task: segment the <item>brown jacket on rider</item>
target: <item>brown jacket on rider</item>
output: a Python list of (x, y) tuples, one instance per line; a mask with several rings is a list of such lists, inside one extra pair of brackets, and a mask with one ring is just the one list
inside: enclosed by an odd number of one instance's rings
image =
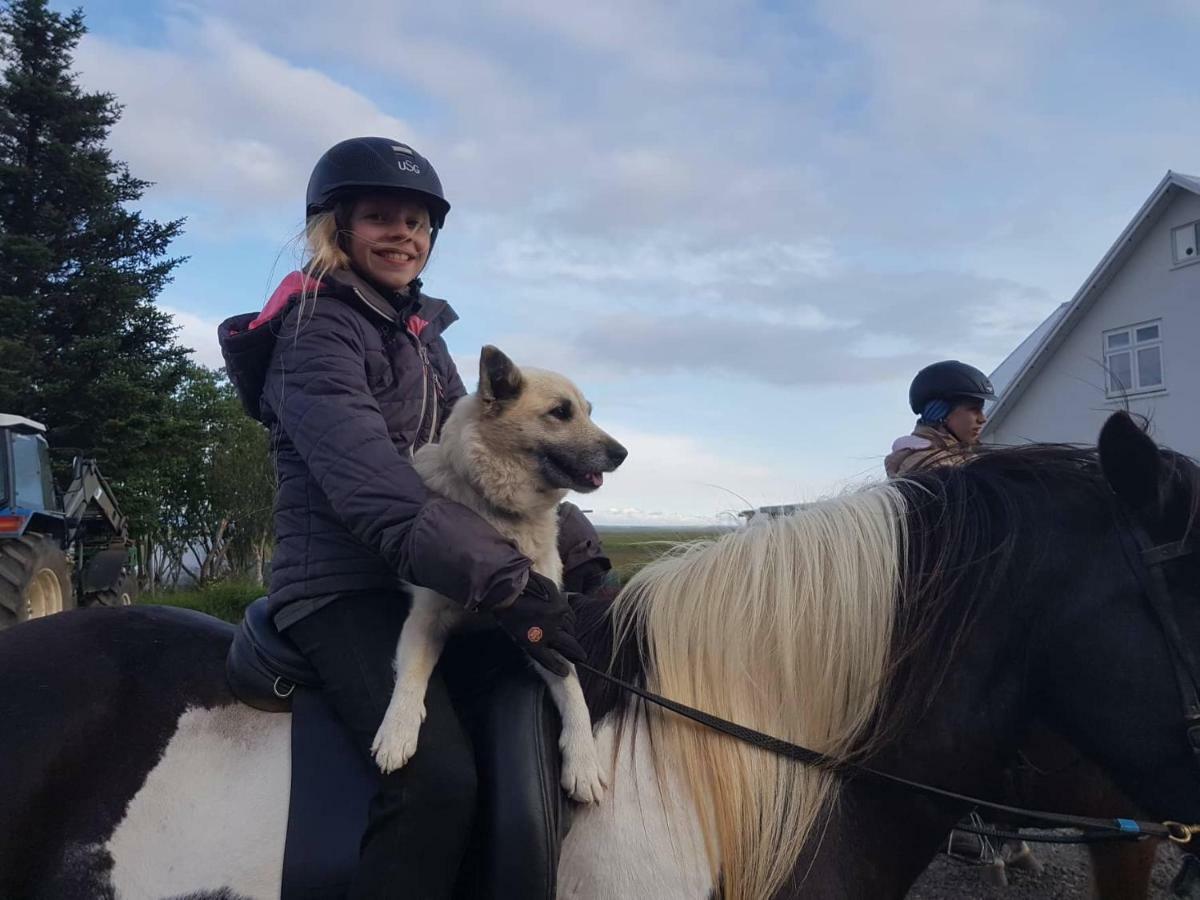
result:
[(892, 451), (884, 460), (887, 477), (899, 477), (920, 469), (948, 465), (957, 465), (966, 461), (973, 451), (972, 447), (962, 442), (945, 428), (918, 423), (911, 434), (897, 439), (892, 446)]

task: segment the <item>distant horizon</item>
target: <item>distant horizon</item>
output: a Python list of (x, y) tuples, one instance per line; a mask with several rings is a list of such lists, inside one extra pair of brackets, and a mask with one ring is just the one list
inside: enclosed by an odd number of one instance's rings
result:
[(627, 532), (631, 531), (648, 532), (714, 532), (735, 530), (737, 526), (720, 524), (706, 525), (670, 525), (666, 524), (646, 525), (615, 525), (593, 524), (598, 533), (611, 532)]

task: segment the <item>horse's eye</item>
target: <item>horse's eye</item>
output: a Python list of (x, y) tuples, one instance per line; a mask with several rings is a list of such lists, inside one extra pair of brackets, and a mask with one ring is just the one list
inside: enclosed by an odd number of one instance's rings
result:
[(548, 414), (553, 417), (561, 421), (568, 421), (572, 418), (573, 410), (570, 401), (564, 401), (550, 410)]

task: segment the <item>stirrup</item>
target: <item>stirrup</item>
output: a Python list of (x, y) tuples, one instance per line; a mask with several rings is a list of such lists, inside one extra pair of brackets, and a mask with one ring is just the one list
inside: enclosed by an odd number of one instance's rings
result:
[[(952, 858), (975, 865), (986, 865), (991, 866), (999, 863), (1002, 871), (1003, 861), (990, 837), (980, 834), (952, 829), (947, 839), (946, 854)], [(967, 817), (970, 825), (978, 829), (985, 829), (985, 824), (978, 813), (973, 812)]]

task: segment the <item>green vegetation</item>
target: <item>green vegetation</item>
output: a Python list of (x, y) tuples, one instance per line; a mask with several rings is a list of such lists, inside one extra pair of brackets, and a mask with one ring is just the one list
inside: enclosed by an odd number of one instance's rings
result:
[(180, 588), (142, 595), (138, 600), (138, 604), (147, 604), (173, 606), (202, 612), (233, 623), (240, 622), (244, 610), (249, 603), (266, 592), (264, 587), (252, 579), (244, 578), (213, 582), (198, 587)]
[(244, 415), (224, 374), (194, 364), (177, 338), (177, 326), (154, 302), (183, 259), (170, 254), (170, 245), (182, 232), (183, 220), (156, 222), (135, 209), (150, 183), (135, 177), (124, 163), (113, 158), (105, 142), (122, 109), (114, 95), (84, 91), (73, 69), (73, 56), (86, 30), (81, 10), (61, 15), (45, 0), (0, 0), (0, 410), (44, 422), (61, 484), (76, 453), (95, 458), (114, 489), (135, 541), (143, 590), (189, 577), (200, 583), (243, 575), (260, 578), (270, 552), (273, 479), (265, 430)]
[[(134, 207), (148, 186), (112, 157), (104, 143), (121, 110), (112, 94), (83, 92), (72, 69), (74, 51), (86, 30), (80, 10), (64, 16), (49, 9), (46, 0), (15, 0), (0, 10), (0, 232), (0, 409), (45, 422), (51, 448), (87, 448), (112, 482), (144, 484), (170, 438), (171, 407), (190, 365), (170, 317), (153, 302), (182, 259), (167, 255), (170, 243), (181, 233), (182, 220), (160, 223), (143, 217)], [(123, 506), (138, 506), (132, 496)]]
[(604, 548), (623, 584), (641, 568), (680, 544), (717, 537), (727, 529), (669, 528), (602, 528), (598, 529)]
[[(601, 539), (623, 583), (641, 568), (679, 544), (719, 536), (722, 531), (705, 529), (599, 528)], [(139, 599), (139, 603), (175, 606), (195, 610), (235, 623), (240, 621), (244, 609), (250, 602), (265, 593), (265, 588), (255, 578), (243, 577), (208, 582), (196, 587), (179, 588), (144, 594)]]

